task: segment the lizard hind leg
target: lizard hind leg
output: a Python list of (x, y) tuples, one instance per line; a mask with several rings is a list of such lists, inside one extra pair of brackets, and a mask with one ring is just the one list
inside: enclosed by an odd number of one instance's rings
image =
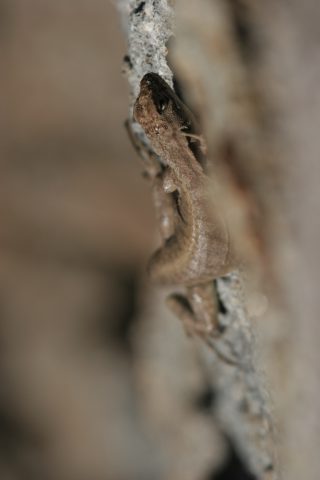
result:
[(168, 307), (182, 322), (188, 336), (198, 336), (204, 340), (210, 348), (212, 348), (223, 363), (233, 366), (239, 365), (236, 359), (220, 350), (217, 343), (221, 334), (218, 323), (217, 310), (217, 297), (213, 295), (215, 291), (213, 282), (208, 282), (205, 284), (201, 284), (193, 287), (189, 287), (187, 296), (180, 294), (173, 294), (168, 297), (166, 301)]
[(194, 332), (194, 315), (191, 308), (187, 298), (183, 294), (174, 293), (167, 297), (166, 304), (172, 313), (181, 320), (186, 333), (189, 336), (193, 336)]
[(182, 322), (188, 335), (190, 336), (197, 335), (205, 338), (207, 336), (220, 336), (220, 332), (218, 327), (217, 304), (216, 294), (213, 282), (207, 282), (205, 283), (193, 286), (187, 288), (187, 296), (176, 294), (170, 295), (167, 300), (167, 304), (170, 309)]
[(218, 320), (218, 305), (217, 294), (214, 283), (213, 281), (203, 283), (188, 287), (187, 293), (199, 327), (206, 333), (215, 336), (220, 336)]

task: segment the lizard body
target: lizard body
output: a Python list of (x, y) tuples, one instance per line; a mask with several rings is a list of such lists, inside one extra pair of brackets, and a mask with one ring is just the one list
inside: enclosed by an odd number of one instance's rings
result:
[(222, 218), (217, 212), (213, 213), (212, 205), (209, 200), (210, 182), (205, 170), (205, 160), (203, 156), (205, 151), (204, 140), (198, 131), (192, 114), (163, 79), (155, 73), (147, 73), (141, 81), (139, 94), (134, 106), (134, 118), (142, 126), (154, 150), (160, 157), (163, 165), (154, 180), (154, 190), (156, 194), (156, 207), (162, 211), (158, 216), (162, 218), (162, 230), (163, 246), (154, 253), (149, 264), (149, 272), (152, 279), (163, 284), (179, 284), (187, 287), (187, 297), (177, 294), (169, 296), (168, 303), (171, 308), (184, 322), (189, 332), (201, 334), (218, 331), (216, 294), (213, 280), (231, 271), (235, 267), (228, 230)]
[(216, 214), (213, 219), (212, 210), (207, 197), (210, 186), (202, 164), (198, 161), (190, 147), (188, 140), (188, 134), (201, 138), (194, 130), (195, 123), (191, 113), (183, 104), (163, 79), (155, 73), (149, 73), (144, 76), (141, 82), (141, 89), (134, 108), (135, 119), (140, 123), (151, 142), (152, 147), (164, 162), (166, 166), (163, 181), (164, 193), (169, 194), (177, 191), (175, 198), (176, 208), (174, 215), (174, 234), (165, 241), (165, 245), (155, 253), (150, 262), (149, 269), (151, 277), (161, 283), (193, 285), (214, 279), (230, 271), (230, 241), (228, 231), (221, 217)]

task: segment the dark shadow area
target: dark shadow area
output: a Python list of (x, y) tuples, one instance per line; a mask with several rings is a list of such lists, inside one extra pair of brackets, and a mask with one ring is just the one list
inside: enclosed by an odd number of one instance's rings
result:
[(234, 448), (233, 444), (229, 440), (229, 452), (225, 462), (214, 474), (208, 476), (207, 480), (258, 480), (246, 467), (239, 456)]

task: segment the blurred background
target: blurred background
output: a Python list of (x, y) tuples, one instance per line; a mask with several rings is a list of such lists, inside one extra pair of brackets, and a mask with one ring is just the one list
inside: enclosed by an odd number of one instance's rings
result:
[(134, 465), (139, 463), (139, 430), (134, 427), (135, 418), (130, 369), (131, 352), (127, 334), (138, 307), (140, 274), (150, 253), (154, 226), (149, 190), (140, 175), (140, 166), (123, 127), (128, 105), (127, 81), (120, 75), (125, 47), (115, 8), (107, 1), (0, 0), (1, 121), (0, 173), (0, 296), (1, 300), (0, 343), (0, 479), (74, 479), (135, 478)]

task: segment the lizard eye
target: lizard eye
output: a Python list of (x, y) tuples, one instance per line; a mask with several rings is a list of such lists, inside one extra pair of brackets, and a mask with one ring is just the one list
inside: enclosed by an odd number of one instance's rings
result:
[(154, 103), (156, 103), (156, 107), (159, 114), (162, 114), (165, 110), (167, 107), (169, 103), (169, 98), (165, 96), (160, 96), (156, 99), (158, 100)]

